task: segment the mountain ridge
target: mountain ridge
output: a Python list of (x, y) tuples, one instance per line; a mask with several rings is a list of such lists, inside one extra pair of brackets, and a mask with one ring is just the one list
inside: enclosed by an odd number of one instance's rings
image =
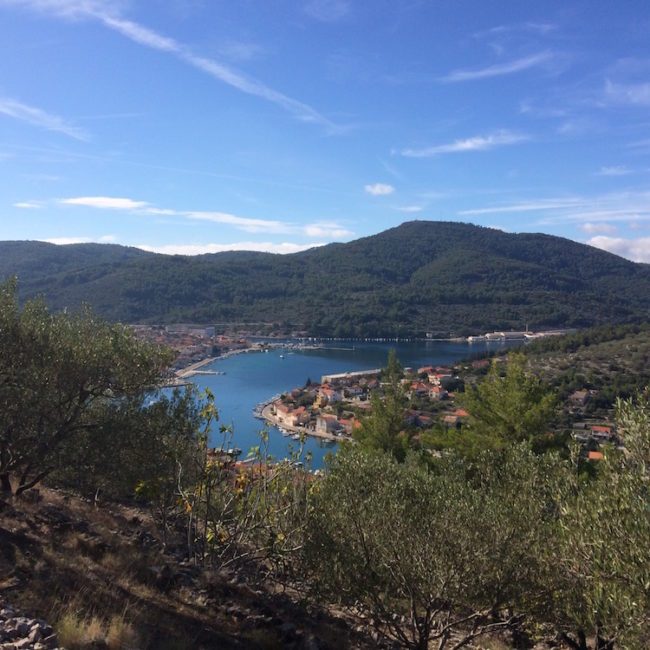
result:
[(43, 294), (53, 309), (74, 308), (87, 301), (104, 317), (127, 322), (199, 322), (260, 321), (275, 323), (280, 329), (303, 331), (312, 335), (347, 336), (409, 336), (431, 331), (438, 333), (465, 333), (494, 328), (551, 327), (577, 327), (604, 323), (648, 320), (650, 312), (650, 265), (635, 263), (599, 249), (551, 235), (522, 233), (514, 234), (470, 224), (439, 221), (409, 221), (383, 232), (346, 243), (334, 243), (289, 255), (244, 251), (233, 251), (195, 256), (169, 256), (111, 244), (77, 244), (62, 247), (40, 242), (0, 242), (0, 278), (17, 275), (22, 298)]

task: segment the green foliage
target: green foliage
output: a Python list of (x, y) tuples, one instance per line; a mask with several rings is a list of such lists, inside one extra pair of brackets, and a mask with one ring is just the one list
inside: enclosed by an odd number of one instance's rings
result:
[[(274, 462), (268, 454), (268, 433), (262, 431), (260, 446), (250, 451), (247, 465), (235, 465), (232, 460), (217, 450), (215, 457), (205, 453), (199, 457), (195, 479), (188, 488), (179, 490), (180, 515), (184, 517), (187, 529), (189, 555), (202, 564), (223, 567), (234, 563), (250, 565), (274, 570), (278, 579), (292, 574), (295, 578), (293, 558), (303, 539), (311, 483), (310, 475), (302, 466), (302, 444), (284, 461)], [(222, 450), (229, 446), (229, 431), (223, 429), (224, 437)]]
[(558, 627), (573, 648), (585, 650), (589, 647), (586, 638), (594, 636), (594, 650), (605, 650), (615, 647), (634, 649), (648, 646), (650, 641), (650, 513), (648, 487), (650, 476), (650, 405), (646, 397), (638, 403), (618, 402), (618, 425), (625, 433), (626, 451), (622, 455), (610, 449), (600, 464), (595, 478), (587, 481), (577, 472), (577, 459), (567, 473), (567, 481), (557, 486), (558, 500), (562, 505), (556, 533), (550, 540), (546, 552), (546, 560), (550, 569), (548, 585), (553, 585), (551, 596), (543, 602), (542, 613)]
[(566, 336), (541, 339), (523, 349), (535, 367), (540, 368), (562, 400), (567, 400), (573, 391), (586, 388), (594, 391), (584, 408), (586, 414), (613, 408), (617, 398), (629, 399), (650, 385), (650, 326), (646, 324), (625, 326), (592, 328)]
[(362, 418), (361, 422), (362, 426), (353, 433), (355, 439), (363, 448), (379, 450), (389, 453), (400, 462), (404, 461), (410, 445), (410, 439), (405, 427), (404, 414), (406, 403), (406, 397), (400, 382), (403, 372), (394, 350), (390, 350), (388, 357), (387, 365), (382, 374), (383, 381), (381, 391), (374, 391), (371, 396), (371, 413)]
[(532, 326), (583, 327), (590, 324), (636, 320), (646, 316), (650, 287), (650, 272), (647, 267), (577, 243), (547, 235), (513, 234), (466, 224), (446, 222), (409, 222), (380, 234), (345, 244), (334, 244), (287, 256), (246, 252), (226, 253), (195, 257), (161, 256), (117, 246), (77, 245), (63, 248), (36, 242), (6, 242), (0, 246), (0, 278), (19, 274), (25, 298), (42, 293), (56, 310), (88, 302), (105, 317), (126, 322), (275, 322), (323, 336), (402, 336), (423, 334), (433, 328), (442, 335), (470, 333), (487, 329), (521, 329), (525, 322)]
[(650, 644), (650, 515), (648, 486), (650, 481), (650, 402), (646, 396), (635, 403), (619, 402), (618, 423), (626, 444), (625, 452), (610, 449), (591, 475), (579, 471), (579, 454), (567, 459), (553, 453), (537, 455), (527, 441), (516, 443), (502, 435), (502, 448), (474, 455), (472, 459), (452, 451), (427, 468), (410, 456), (401, 464), (388, 454), (355, 446), (343, 449), (333, 461), (312, 502), (302, 562), (317, 594), (353, 607), (383, 635), (407, 648), (424, 648), (433, 639), (439, 648), (447, 647), (451, 632), (458, 649), (487, 630), (517, 625), (524, 616), (529, 629), (539, 626), (555, 629), (569, 647), (579, 650), (637, 650)]
[(0, 350), (0, 481), (5, 492), (13, 491), (18, 494), (33, 486), (68, 461), (60, 453), (83, 439), (93, 444), (92, 434), (100, 428), (110, 410), (138, 399), (150, 387), (158, 382), (171, 357), (168, 352), (139, 342), (123, 326), (105, 324), (86, 309), (76, 314), (51, 314), (40, 300), (28, 302), (22, 310), (18, 307), (15, 281), (0, 286), (0, 334), (3, 344)]
[(387, 358), (387, 364), (382, 373), (382, 378), (387, 382), (394, 385), (402, 379), (404, 373), (403, 368), (394, 349), (390, 349)]
[(482, 634), (515, 625), (518, 619), (506, 613), (506, 608), (537, 600), (536, 581), (541, 569), (538, 560), (530, 549), (541, 547), (552, 518), (550, 479), (554, 474), (551, 459), (541, 461), (522, 445), (504, 454), (486, 455), (472, 470), (472, 482), (466, 480), (466, 465), (448, 458), (431, 473), (415, 462), (398, 463), (386, 454), (347, 448), (338, 453), (320, 486), (311, 509), (303, 560), (319, 594), (358, 607), (380, 634), (407, 648), (426, 648), (433, 639), (439, 648), (461, 647)]
[(529, 440), (533, 440), (544, 433), (553, 415), (556, 402), (555, 397), (544, 383), (526, 369), (526, 356), (518, 353), (508, 355), (504, 376), (502, 376), (499, 364), (495, 359), (485, 379), (475, 386), (468, 387), (460, 400), (470, 415), (469, 426), (472, 432), (512, 443)]
[(476, 432), (466, 427), (460, 428), (439, 426), (425, 432), (421, 436), (422, 446), (427, 449), (443, 452), (456, 452), (469, 459), (474, 459), (485, 451), (503, 448), (507, 443), (499, 437)]
[(104, 498), (122, 499), (137, 495), (152, 504), (163, 520), (176, 503), (178, 484), (185, 485), (196, 479), (193, 471), (200, 448), (205, 445), (205, 432), (214, 415), (207, 411), (212, 402), (197, 393), (196, 388), (189, 388), (166, 393), (148, 392), (130, 399), (103, 403), (97, 417), (97, 426), (83, 431), (63, 444), (59, 453), (61, 461), (52, 477), (55, 482), (71, 487), (85, 494), (99, 494)]

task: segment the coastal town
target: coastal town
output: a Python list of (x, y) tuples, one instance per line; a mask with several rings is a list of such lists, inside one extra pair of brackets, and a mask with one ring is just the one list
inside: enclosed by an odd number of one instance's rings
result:
[[(373, 396), (383, 400), (385, 381), (381, 368), (323, 375), (318, 383), (307, 380), (306, 384), (270, 398), (254, 408), (254, 415), (268, 425), (277, 427), (282, 434), (295, 440), (308, 436), (331, 442), (353, 439), (355, 431), (361, 428), (364, 419), (372, 414)], [(400, 384), (404, 399), (403, 425), (413, 439), (425, 441), (428, 431), (454, 431), (461, 433), (471, 415), (458, 404), (457, 395), (463, 392), (466, 384), (475, 384), (486, 374), (491, 362), (488, 358), (479, 358), (450, 365), (429, 365), (403, 369)], [(253, 342), (242, 332), (217, 333), (214, 326), (176, 325), (133, 326), (137, 337), (173, 349), (177, 355), (171, 368), (168, 385), (182, 385), (201, 375), (216, 375), (225, 373), (208, 367), (215, 359), (244, 353), (263, 352), (278, 348), (284, 351), (321, 348), (321, 343), (302, 340), (292, 342), (267, 340)], [(587, 388), (578, 388), (566, 396), (554, 431), (549, 431), (549, 435), (566, 434), (581, 445), (586, 459), (597, 460), (602, 457), (602, 444), (621, 445), (611, 413), (593, 408), (598, 392)], [(467, 342), (513, 340), (556, 336), (560, 331), (526, 332), (492, 332)]]
[[(329, 440), (350, 439), (356, 429), (361, 428), (363, 418), (372, 413), (372, 395), (382, 396), (385, 378), (382, 382), (382, 369), (370, 369), (322, 376), (320, 383), (311, 383), (283, 394), (262, 407), (259, 413), (261, 418), (289, 433), (310, 435)], [(404, 417), (404, 426), (424, 430), (441, 421), (445, 427), (460, 427), (468, 412), (454, 406), (454, 389), (459, 386), (460, 379), (452, 368), (439, 366), (426, 366), (417, 369), (405, 368), (401, 382), (407, 402)]]
[[(284, 435), (290, 435), (297, 439), (305, 434), (327, 440), (352, 440), (356, 430), (361, 428), (363, 420), (372, 413), (372, 396), (383, 399), (386, 382), (384, 369), (373, 369), (322, 376), (320, 383), (309, 383), (274, 398), (256, 409), (256, 415), (271, 425), (277, 426)], [(426, 446), (426, 433), (433, 430), (462, 432), (471, 415), (456, 403), (457, 394), (464, 390), (465, 382), (475, 382), (484, 375), (490, 364), (489, 359), (479, 359), (453, 366), (424, 366), (416, 369), (405, 367), (400, 382), (404, 398), (403, 425), (412, 438)], [(561, 416), (553, 429), (549, 427), (548, 436), (567, 435), (581, 446), (584, 459), (598, 461), (604, 456), (600, 448), (606, 444), (621, 446), (622, 442), (609, 413), (590, 414), (588, 407), (597, 392), (584, 389), (572, 392), (561, 408)]]

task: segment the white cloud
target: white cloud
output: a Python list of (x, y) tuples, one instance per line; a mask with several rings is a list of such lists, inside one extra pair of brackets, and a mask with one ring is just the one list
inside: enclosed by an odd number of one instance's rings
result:
[(394, 193), (395, 189), (394, 187), (388, 184), (378, 183), (373, 184), (369, 184), (364, 186), (365, 192), (374, 196), (385, 196)]
[(89, 197), (77, 197), (62, 199), (59, 201), (61, 204), (90, 207), (101, 209), (133, 210), (145, 208), (149, 205), (147, 202), (133, 200), (129, 198), (125, 198), (98, 196), (91, 196)]
[(351, 231), (334, 222), (321, 222), (319, 223), (309, 224), (303, 227), (303, 231), (306, 236), (313, 237), (321, 237), (330, 239), (335, 238), (347, 238), (351, 237), (355, 234)]
[(420, 149), (405, 149), (400, 152), (402, 156), (415, 158), (430, 157), (441, 154), (469, 152), (474, 151), (486, 151), (497, 147), (517, 144), (524, 141), (529, 140), (528, 136), (516, 133), (506, 130), (501, 130), (485, 136), (476, 136), (469, 138), (457, 140), (451, 143), (444, 144)]
[(547, 51), (529, 56), (503, 63), (493, 65), (478, 69), (470, 70), (455, 70), (444, 76), (439, 79), (440, 81), (454, 83), (495, 77), (513, 74), (538, 66), (550, 61), (554, 56), (551, 52)]
[(81, 237), (60, 237), (56, 238), (52, 238), (41, 240), (45, 242), (56, 245), (65, 245), (85, 243), (90, 243), (92, 239)]
[(583, 231), (589, 234), (602, 233), (607, 234), (611, 234), (617, 231), (617, 227), (611, 224), (603, 223), (596, 223), (586, 222), (588, 223), (581, 224), (580, 227)]
[(628, 175), (634, 172), (625, 166), (605, 166), (600, 169), (597, 175), (604, 176), (621, 176)]
[(424, 207), (416, 205), (412, 205), (410, 206), (406, 206), (396, 207), (395, 209), (400, 212), (407, 213), (418, 213), (422, 211)]
[(83, 237), (57, 237), (40, 240), (48, 243), (59, 245), (84, 244), (87, 243), (114, 243), (117, 238), (113, 235), (105, 235), (97, 238)]
[(34, 201), (24, 201), (22, 202), (17, 202), (13, 204), (13, 207), (21, 209), (39, 209), (43, 206), (39, 203)]
[(596, 236), (587, 241), (588, 244), (626, 258), (636, 262), (650, 263), (650, 237), (646, 237), (635, 239), (616, 238), (604, 236)]
[(211, 253), (216, 253), (228, 251), (246, 251), (265, 252), (281, 254), (290, 254), (325, 245), (325, 243), (321, 242), (302, 244), (287, 242), (280, 243), (266, 242), (234, 242), (236, 243), (222, 244), (211, 243), (207, 244), (179, 244), (152, 246), (145, 244), (136, 245), (137, 248), (150, 252), (172, 255), (199, 255)]
[(65, 18), (95, 20), (132, 41), (149, 48), (170, 54), (216, 79), (244, 93), (259, 97), (279, 106), (302, 121), (324, 126), (332, 133), (342, 130), (309, 105), (292, 98), (215, 60), (196, 55), (186, 46), (172, 38), (160, 34), (138, 23), (123, 18), (116, 14), (115, 3), (102, 2), (101, 0), (0, 0), (0, 4), (11, 5), (18, 5), (53, 14)]
[(149, 215), (160, 216), (175, 216), (178, 214), (177, 211), (171, 209), (167, 209), (152, 207), (146, 207), (140, 211)]
[(50, 114), (39, 108), (28, 105), (10, 98), (0, 98), (0, 113), (12, 118), (50, 131), (57, 132), (78, 140), (85, 141), (89, 139), (88, 133), (83, 129), (75, 126), (67, 122), (62, 118), (56, 115)]

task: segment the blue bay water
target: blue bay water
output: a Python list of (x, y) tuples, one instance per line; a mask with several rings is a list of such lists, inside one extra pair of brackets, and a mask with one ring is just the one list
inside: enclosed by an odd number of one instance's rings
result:
[[(274, 395), (305, 385), (306, 381), (320, 382), (321, 375), (385, 367), (388, 351), (393, 348), (403, 366), (416, 368), (426, 365), (446, 365), (488, 350), (503, 348), (505, 344), (493, 343), (468, 344), (461, 342), (437, 341), (379, 343), (338, 341), (322, 349), (297, 351), (274, 349), (268, 352), (249, 352), (217, 360), (202, 369), (220, 371), (224, 375), (197, 375), (191, 379), (199, 389), (209, 388), (214, 394), (220, 420), (213, 428), (211, 439), (213, 445), (220, 445), (222, 439), (218, 431), (220, 425), (233, 426), (232, 445), (242, 449), (244, 458), (250, 448), (260, 444), (259, 432), (265, 427), (264, 423), (254, 417), (253, 410), (258, 403), (267, 401)], [(268, 451), (275, 458), (285, 458), (299, 443), (282, 434), (276, 427), (270, 427)], [(335, 451), (336, 445), (307, 436), (304, 449), (313, 455), (312, 468), (322, 468), (326, 454)]]

